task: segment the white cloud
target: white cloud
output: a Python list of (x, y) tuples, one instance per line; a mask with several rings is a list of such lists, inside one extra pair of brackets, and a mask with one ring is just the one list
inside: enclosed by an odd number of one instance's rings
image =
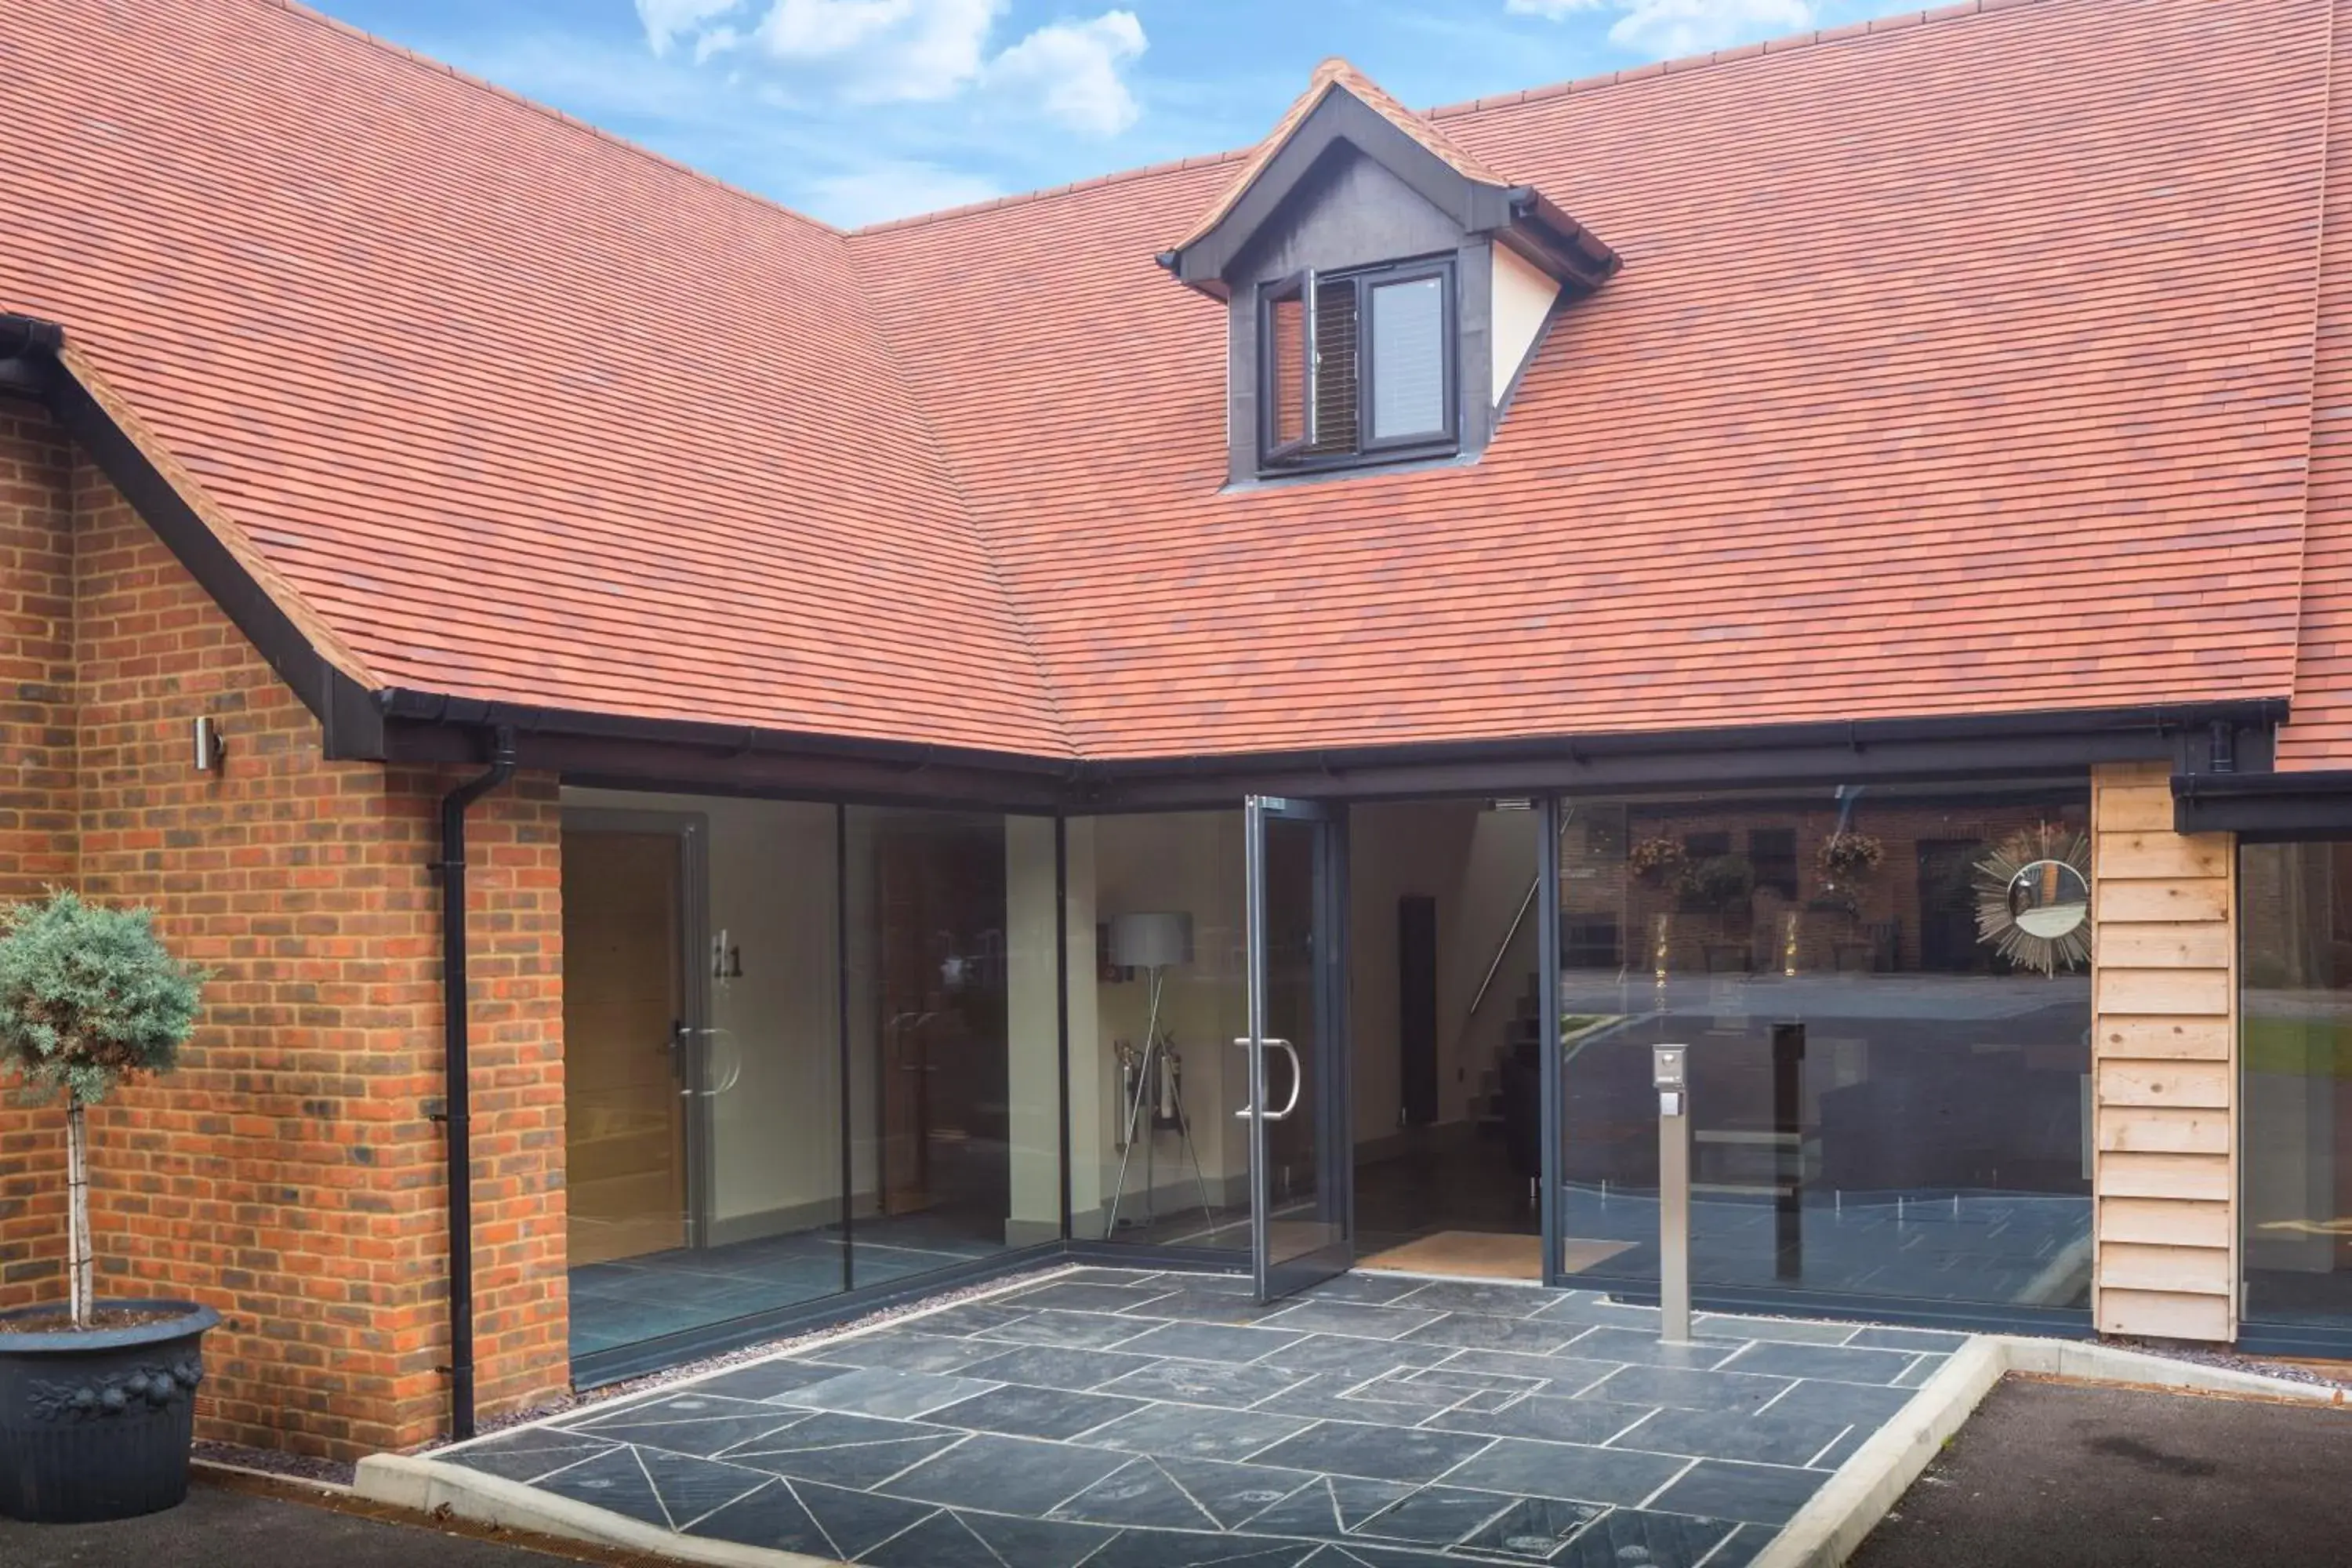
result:
[(665, 55), (673, 40), (696, 32), (704, 23), (736, 8), (742, 0), (635, 0), (635, 8), (652, 52), (657, 57)]
[(1142, 26), (1131, 11), (1117, 8), (1087, 20), (1065, 19), (1037, 28), (999, 51), (992, 44), (1011, 0), (635, 0), (648, 45), (658, 58), (683, 43), (698, 65), (726, 55), (736, 70), (756, 67), (792, 100), (828, 96), (856, 104), (944, 102), (983, 89), (994, 109), (1044, 120), (1088, 135), (1113, 136), (1131, 127), (1141, 113), (1126, 76), (1149, 46)]
[(987, 39), (1006, 0), (778, 0), (756, 29), (755, 38), (772, 58), (787, 64), (822, 66), (832, 73), (843, 95), (858, 101), (929, 101), (951, 98), (978, 79), (985, 64)]
[(1607, 7), (1622, 13), (1608, 30), (1610, 41), (1622, 48), (1654, 58), (1671, 58), (1709, 51), (1759, 37), (1807, 29), (1816, 24), (1816, 6), (1812, 0), (1505, 0), (1507, 13), (1561, 20), (1575, 13)]
[(884, 161), (814, 179), (809, 185), (814, 207), (837, 226), (851, 227), (990, 200), (1004, 193), (986, 177), (918, 161)]
[(1057, 23), (1040, 27), (999, 55), (988, 67), (988, 83), (993, 89), (1030, 99), (1045, 118), (1080, 132), (1098, 136), (1114, 136), (1133, 125), (1141, 112), (1120, 69), (1144, 54), (1148, 41), (1139, 19), (1130, 11), (1114, 10), (1085, 23)]

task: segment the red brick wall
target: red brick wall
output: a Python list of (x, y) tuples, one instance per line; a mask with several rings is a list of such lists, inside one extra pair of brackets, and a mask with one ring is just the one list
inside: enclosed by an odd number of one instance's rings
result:
[[(26, 405), (0, 401), (0, 900), (38, 895), (45, 884), (69, 879), (75, 868), (76, 834), (71, 696), (71, 563), (68, 479), (70, 454), (58, 431)], [(61, 1277), (63, 1208), (61, 1134), (14, 1111), (0, 1099), (0, 1309), (28, 1304)]]
[[(438, 893), (434, 875), (438, 796), (461, 773), (323, 761), (317, 722), (102, 478), (80, 461), (70, 472), (70, 771), (58, 783), (55, 747), (16, 774), (20, 795), (37, 775), (74, 803), (55, 834), (0, 837), (0, 887), (16, 889), (63, 871), (91, 898), (152, 906), (175, 951), (215, 969), (199, 1032), (171, 1079), (129, 1089), (93, 1114), (94, 1226), (106, 1292), (187, 1295), (218, 1307), (226, 1321), (211, 1343), (205, 1430), (219, 1438), (342, 1458), (431, 1438), (446, 1423), (446, 1234), (442, 1172)], [(539, 1401), (566, 1384), (558, 813), (554, 780), (528, 775), (474, 806), (470, 883), (476, 1079), (478, 1356), (485, 1412)], [(39, 1176), (56, 1113), (0, 1111), (0, 1194)], [(0, 1281), (0, 1302), (59, 1294), (54, 1251), (36, 1245)], [(222, 771), (201, 774), (188, 762), (190, 721), (214, 715), (229, 748)], [(0, 636), (13, 672), (46, 643), (22, 613)], [(21, 702), (5, 716), (11, 761), (26, 746)], [(52, 624), (66, 605), (42, 598)]]

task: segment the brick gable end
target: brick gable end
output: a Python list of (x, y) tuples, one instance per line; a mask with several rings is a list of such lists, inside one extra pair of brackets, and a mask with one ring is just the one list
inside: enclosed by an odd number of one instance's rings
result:
[[(0, 896), (69, 883), (97, 900), (152, 906), (174, 950), (215, 970), (200, 1029), (172, 1079), (128, 1089), (93, 1114), (94, 1225), (104, 1294), (191, 1296), (222, 1310), (201, 1410), (207, 1436), (336, 1458), (417, 1444), (446, 1429), (446, 1226), (442, 1174), (440, 939), (434, 859), (438, 797), (459, 773), (323, 760), (316, 721), (120, 496), (37, 412), (19, 406), (0, 419)], [(484, 1414), (540, 1402), (567, 1385), (561, 1027), (560, 808), (553, 777), (526, 774), (474, 807), (469, 888), (474, 1032), (478, 1352)], [(55, 1110), (0, 1107), (0, 1309), (62, 1296), (62, 1123)], [(189, 726), (200, 713), (218, 720), (228, 747), (225, 768), (207, 775), (190, 765)]]

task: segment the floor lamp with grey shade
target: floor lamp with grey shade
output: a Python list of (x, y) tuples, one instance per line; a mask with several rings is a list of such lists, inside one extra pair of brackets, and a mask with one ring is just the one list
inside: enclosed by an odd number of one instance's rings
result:
[(1192, 962), (1192, 922), (1189, 912), (1154, 911), (1113, 916), (1110, 931), (1111, 961), (1117, 967), (1144, 969), (1148, 977), (1147, 1028), (1127, 1088), (1122, 1155), (1106, 1224), (1105, 1236), (1115, 1237), (1127, 1178), (1139, 1136), (1146, 1141), (1146, 1225), (1154, 1217), (1150, 1141), (1155, 1122), (1173, 1120), (1184, 1156), (1192, 1160), (1204, 1217), (1214, 1231), (1215, 1215), (1183, 1102), (1179, 1058), (1161, 1036), (1159, 1020), (1168, 968)]

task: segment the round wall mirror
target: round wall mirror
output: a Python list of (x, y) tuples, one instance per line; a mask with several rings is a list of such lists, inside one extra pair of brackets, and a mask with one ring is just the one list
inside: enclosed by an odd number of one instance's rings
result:
[(2009, 883), (2007, 900), (2011, 919), (2019, 931), (2048, 941), (2072, 934), (2086, 923), (2090, 911), (2090, 888), (2084, 873), (2065, 860), (2045, 858), (2028, 863), (2016, 872)]

